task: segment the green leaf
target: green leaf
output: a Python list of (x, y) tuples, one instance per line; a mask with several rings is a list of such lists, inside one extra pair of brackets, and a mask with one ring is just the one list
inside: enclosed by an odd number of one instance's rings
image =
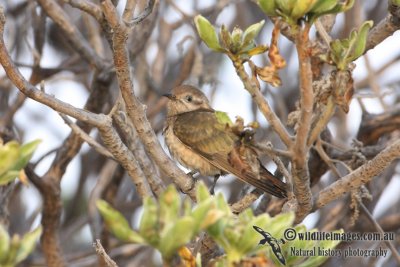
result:
[(305, 16), (306, 13), (310, 11), (315, 4), (317, 0), (302, 0), (300, 1), (296, 1), (296, 2), (291, 12), (290, 17), (294, 20), (296, 21), (301, 18)]
[(207, 19), (200, 15), (197, 15), (194, 19), (197, 31), (200, 37), (209, 48), (215, 51), (223, 51), (223, 50), (219, 43), (217, 34), (216, 33), (214, 28), (210, 22)]
[(336, 0), (319, 0), (310, 11), (309, 16), (311, 22), (312, 22), (319, 17), (320, 17), (327, 14), (334, 14), (344, 12), (351, 8), (354, 4), (354, 0), (348, 0), (343, 2)]
[(144, 239), (138, 234), (131, 229), (128, 222), (123, 215), (116, 210), (111, 207), (106, 201), (102, 200), (97, 200), (96, 205), (100, 212), (106, 224), (109, 229), (116, 237), (122, 241), (128, 242), (141, 243), (145, 243)]
[(288, 228), (289, 228), (293, 225), (295, 217), (295, 215), (292, 211), (287, 213), (282, 213), (270, 219), (268, 223), (268, 230), (266, 230), (272, 234), (270, 235), (277, 236), (283, 236), (283, 232)]
[(145, 239), (147, 243), (153, 246), (157, 245), (159, 241), (159, 233), (160, 227), (158, 219), (158, 208), (157, 204), (153, 198), (145, 197), (143, 205), (143, 214), (140, 221), (139, 230), (140, 235)]
[(42, 227), (40, 226), (34, 230), (24, 235), (20, 242), (19, 247), (16, 254), (15, 263), (18, 263), (22, 261), (33, 251), (36, 246), (36, 243), (40, 237), (40, 236), (42, 232)]
[(16, 264), (15, 259), (16, 261), (16, 257), (20, 244), (21, 240), (19, 236), (19, 235), (14, 234), (11, 239), (10, 244), (10, 246), (7, 259), (5, 263), (3, 264), (6, 266), (15, 266)]
[(20, 155), (20, 146), (18, 142), (14, 141), (10, 141), (4, 145), (0, 145), (0, 175), (4, 174), (5, 173), (10, 170), (12, 170)]
[(230, 50), (230, 49), (232, 45), (232, 38), (230, 33), (227, 29), (225, 25), (222, 25), (220, 30), (219, 37), (220, 35), (220, 40), (222, 44), (223, 48), (227, 49), (225, 50)]
[(0, 185), (4, 185), (10, 182), (19, 176), (19, 171), (25, 167), (28, 163), (38, 145), (42, 141), (36, 140), (31, 142), (27, 143), (22, 146), (16, 141), (11, 141), (5, 144), (0, 146)]
[(41, 142), (42, 141), (38, 139), (25, 144), (20, 148), (20, 156), (17, 162), (14, 167), (16, 170), (20, 170), (24, 168), (28, 163), (37, 147)]
[(263, 20), (259, 22), (252, 25), (247, 28), (243, 34), (243, 39), (242, 48), (245, 47), (249, 46), (250, 44), (254, 43), (254, 40), (257, 36), (265, 23), (265, 20)]
[(261, 54), (267, 51), (268, 50), (268, 46), (264, 45), (261, 45), (257, 46), (245, 52), (250, 56)]
[(258, 4), (263, 12), (267, 15), (270, 16), (277, 16), (276, 9), (277, 8), (275, 2), (275, 0), (259, 0), (258, 3)]
[(263, 238), (258, 232), (254, 230), (253, 225), (258, 226), (264, 229), (266, 228), (269, 221), (270, 221), (270, 217), (268, 215), (264, 214), (257, 217), (255, 217), (250, 221), (247, 223), (245, 228), (239, 241), (238, 240), (238, 244), (240, 244), (239, 249), (242, 254), (247, 254), (251, 252), (258, 244), (261, 239), (263, 239)]
[(181, 206), (181, 199), (179, 194), (176, 189), (174, 185), (169, 185), (166, 189), (161, 195), (159, 199), (159, 211), (160, 221), (162, 224), (173, 223), (178, 217), (180, 212)]
[(337, 4), (338, 0), (318, 0), (316, 4), (314, 4), (314, 5), (310, 11), (311, 13), (315, 13), (317, 15), (325, 14), (325, 12), (328, 12), (334, 8)]
[(200, 229), (207, 229), (218, 222), (219, 221), (226, 216), (226, 213), (216, 209), (213, 209), (209, 211), (206, 216), (203, 220), (200, 226)]
[(1, 175), (0, 176), (0, 186), (5, 185), (12, 181), (19, 176), (20, 171), (9, 171)]
[(190, 215), (192, 211), (192, 202), (190, 198), (186, 197), (183, 202), (183, 216), (190, 216)]
[(214, 203), (212, 198), (210, 198), (198, 204), (194, 210), (192, 211), (191, 216), (194, 219), (195, 223), (195, 227), (194, 225), (195, 231), (197, 231), (201, 228), (201, 224), (205, 222), (204, 221), (207, 215), (207, 213), (211, 211), (211, 208)]
[(357, 39), (353, 48), (353, 51), (351, 56), (349, 60), (352, 61), (356, 59), (362, 55), (364, 53), (366, 45), (367, 38), (369, 30), (373, 25), (373, 21), (370, 20), (363, 23), (358, 32), (358, 34)]
[(173, 255), (177, 252), (178, 249), (188, 243), (193, 237), (193, 227), (195, 223), (193, 218), (188, 217), (184, 217), (178, 220), (174, 224), (170, 224), (168, 228), (164, 232), (161, 237), (160, 242), (159, 249), (164, 259), (171, 259)]
[(282, 13), (286, 15), (288, 17), (290, 17), (292, 11), (297, 1), (298, 0), (275, 0), (275, 3), (281, 12)]
[(241, 235), (242, 234), (240, 230), (241, 226), (237, 227), (238, 225), (233, 222), (235, 221), (231, 220), (229, 225), (226, 228), (225, 226), (224, 233), (225, 237), (228, 241), (230, 245), (230, 247), (236, 247), (238, 244), (238, 240), (240, 239)]
[(226, 214), (230, 214), (232, 213), (230, 207), (226, 201), (222, 193), (218, 193), (216, 197), (216, 200), (217, 208), (222, 211), (226, 213)]
[(345, 12), (351, 8), (352, 8), (355, 0), (347, 0), (345, 1), (337, 1), (337, 3), (332, 9), (328, 10), (325, 12), (320, 12), (319, 15), (320, 16), (327, 14), (335, 14)]
[(338, 4), (331, 12), (333, 13), (338, 13), (345, 12), (351, 8), (353, 7), (355, 0), (348, 0), (341, 2), (340, 0)]
[(232, 45), (230, 51), (233, 53), (235, 53), (239, 51), (242, 46), (242, 39), (243, 31), (238, 27), (234, 27), (234, 28), (231, 35), (232, 37)]
[(2, 224), (0, 224), (0, 265), (5, 262), (6, 258), (7, 259), (10, 247), (10, 237), (8, 233)]
[(390, 3), (392, 5), (396, 6), (400, 6), (400, 0), (391, 0)]

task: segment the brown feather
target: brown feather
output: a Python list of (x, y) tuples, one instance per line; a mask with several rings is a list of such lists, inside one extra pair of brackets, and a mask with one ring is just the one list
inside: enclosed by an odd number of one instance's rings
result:
[(214, 112), (205, 111), (193, 111), (177, 115), (173, 127), (174, 134), (186, 145), (191, 149), (206, 159), (209, 163), (226, 173), (230, 173), (236, 176), (243, 181), (277, 197), (282, 198), (286, 197), (286, 184), (273, 175), (260, 164), (254, 151), (245, 146), (239, 145), (239, 137), (227, 129), (224, 124), (220, 123), (217, 119)]

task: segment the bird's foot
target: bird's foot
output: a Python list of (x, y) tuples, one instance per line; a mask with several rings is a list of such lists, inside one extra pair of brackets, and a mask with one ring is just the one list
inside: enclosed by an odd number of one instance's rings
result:
[(187, 173), (187, 175), (192, 177), (194, 180), (194, 175), (198, 173), (197, 171), (191, 171)]
[(212, 185), (210, 189), (210, 194), (213, 195), (214, 195), (214, 191), (217, 181), (220, 176), (219, 174), (218, 174), (214, 176), (214, 180)]

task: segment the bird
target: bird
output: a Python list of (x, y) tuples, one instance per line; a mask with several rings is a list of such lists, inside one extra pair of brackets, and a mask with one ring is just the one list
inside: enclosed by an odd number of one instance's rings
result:
[(181, 85), (174, 88), (169, 94), (163, 95), (168, 98), (167, 105), (167, 116), (163, 133), (166, 145), (172, 157), (176, 160), (183, 166), (189, 169), (194, 173), (198, 172), (204, 176), (214, 176), (216, 181), (220, 175), (232, 174), (244, 182), (250, 184), (256, 188), (279, 198), (286, 198), (286, 184), (267, 170), (261, 163), (255, 151), (251, 146), (243, 145), (239, 136), (232, 131), (227, 125), (219, 120), (216, 115), (216, 111), (211, 107), (209, 101), (203, 92), (193, 86), (187, 85)]

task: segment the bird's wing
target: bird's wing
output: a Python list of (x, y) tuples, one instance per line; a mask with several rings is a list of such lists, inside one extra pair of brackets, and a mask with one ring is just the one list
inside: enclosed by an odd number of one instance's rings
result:
[(233, 133), (230, 132), (226, 126), (218, 121), (214, 113), (215, 112), (206, 112), (198, 111), (196, 112), (190, 112), (178, 115), (176, 119), (173, 130), (175, 135), (185, 144), (200, 154), (209, 157), (216, 153), (227, 154), (232, 148), (235, 141), (235, 137)]
[[(241, 149), (235, 145), (239, 138), (225, 125), (219, 122), (213, 112), (190, 112), (177, 116), (173, 129), (175, 134), (182, 142), (202, 156), (211, 164), (223, 171), (234, 175), (243, 181), (250, 184), (263, 191), (278, 197), (282, 198), (286, 197), (286, 191), (284, 183), (267, 171), (259, 167), (259, 161), (251, 163), (245, 161), (238, 150)], [(254, 171), (255, 164), (259, 171)], [(260, 171), (261, 178), (258, 176)]]

